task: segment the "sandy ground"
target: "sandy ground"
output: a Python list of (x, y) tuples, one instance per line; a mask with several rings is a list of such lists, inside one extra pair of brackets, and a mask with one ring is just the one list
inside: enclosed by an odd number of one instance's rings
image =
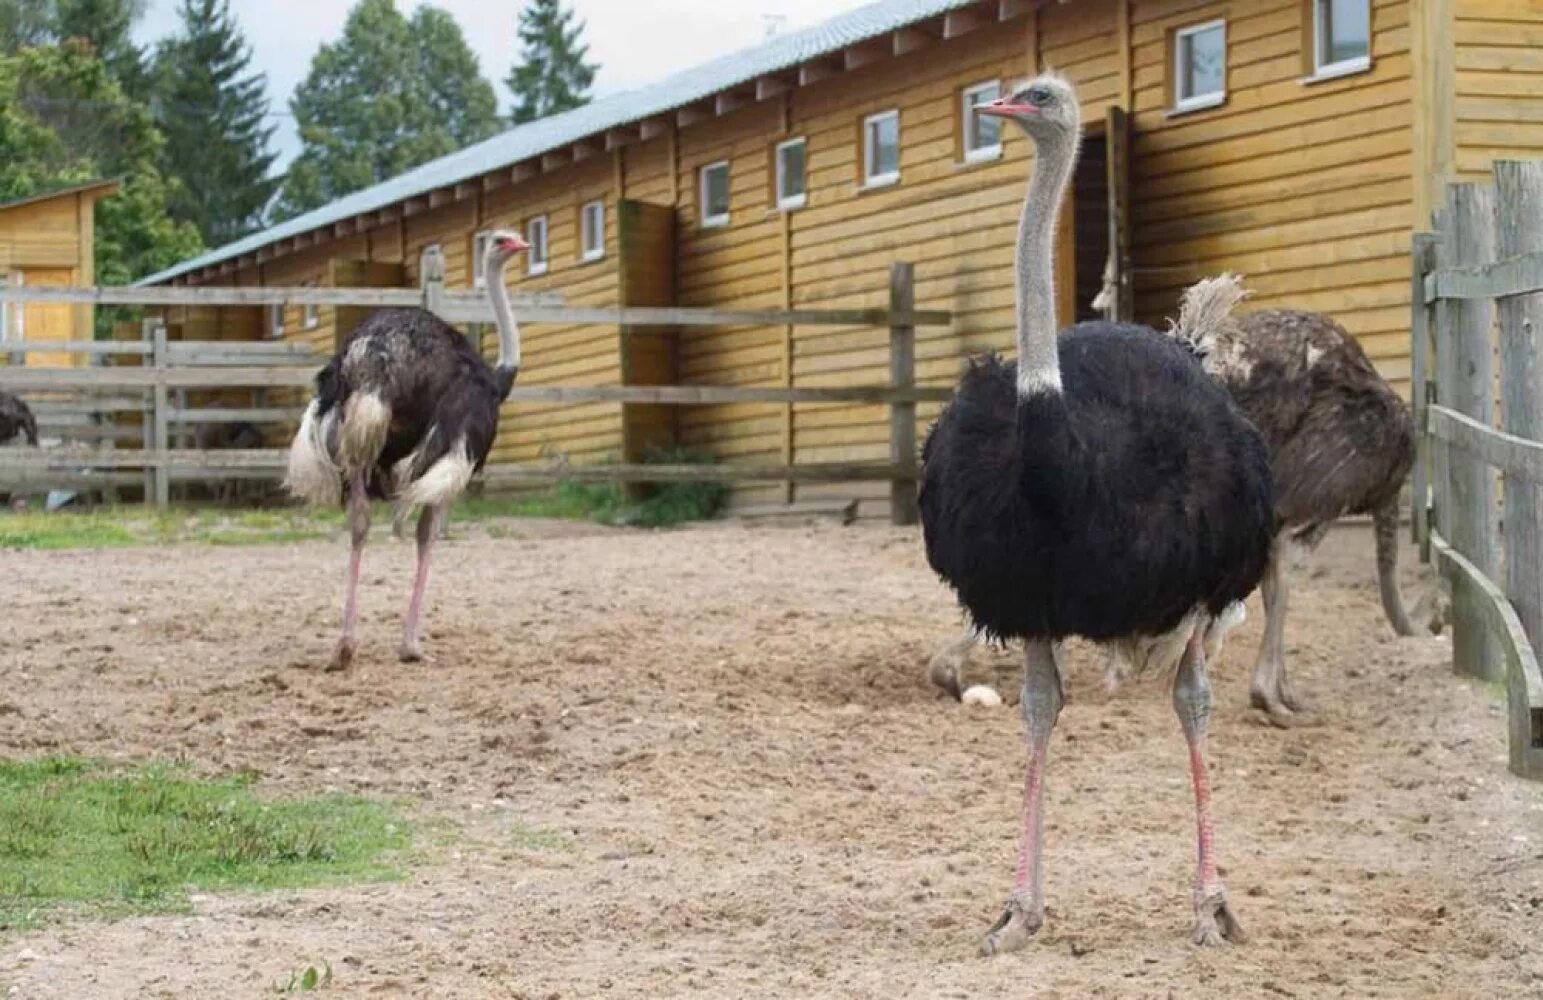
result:
[[(1258, 602), (1216, 666), (1212, 761), (1224, 872), (1251, 943), (1204, 952), (1189, 945), (1192, 820), (1184, 750), (1165, 690), (1138, 685), (1106, 693), (1093, 655), (1073, 656), (1066, 708), (1052, 746), (1047, 797), (1050, 923), (1027, 951), (986, 962), (974, 950), (1009, 888), (1023, 760), (1016, 710), (962, 707), (933, 697), (922, 663), (959, 622), (949, 597), (925, 569), (916, 532), (876, 526), (713, 526), (656, 534), (534, 524), (494, 533), (463, 525), (444, 550), (430, 599), (430, 662), (406, 667), (392, 660), (411, 549), (381, 540), (367, 557), (362, 659), (349, 674), (326, 673), (345, 555), (341, 542), (240, 549), (3, 554), (9, 583), (0, 630), (0, 753), (185, 758), (208, 770), (255, 768), (280, 792), (335, 788), (406, 797), (433, 825), (406, 883), (238, 897), (196, 897), (193, 915), (78, 923), (0, 942), (0, 983), (18, 998), (262, 997), (299, 965), (331, 962), (336, 997), (603, 997), (1445, 997), (1543, 997), (1543, 792), (1504, 771), (1503, 719), (1493, 694), (1450, 676), (1441, 639), (1395, 640), (1377, 612), (1368, 532), (1340, 528), (1298, 576), (1288, 653), (1301, 685), (1323, 710), (1323, 726), (1281, 732), (1247, 709), (1247, 672), (1260, 629)], [(1015, 660), (1001, 653), (983, 665), (1007, 693), (1015, 688)]]

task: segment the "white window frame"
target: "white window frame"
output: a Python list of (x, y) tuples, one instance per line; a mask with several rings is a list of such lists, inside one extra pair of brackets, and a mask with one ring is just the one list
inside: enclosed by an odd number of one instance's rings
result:
[(995, 90), (998, 98), (1002, 92), (1002, 81), (985, 81), (965, 88), (961, 94), (961, 111), (963, 158), (965, 163), (977, 163), (999, 159), (1002, 154), (1002, 131), (999, 123), (997, 141), (989, 146), (974, 146), (974, 123), (977, 116), (976, 107), (983, 102), (976, 97), (987, 90)]
[[(891, 109), (864, 117), (862, 129), (863, 161), (863, 189), (884, 187), (896, 184), (900, 181), (901, 173), (899, 162), (903, 144), (901, 135), (898, 109)], [(896, 124), (896, 168), (892, 171), (880, 174), (874, 173), (874, 166), (876, 149), (873, 140), (873, 125), (892, 118)]]
[(1324, 23), (1323, 11), (1331, 0), (1312, 0), (1312, 76), (1308, 77), (1309, 82), (1331, 79), (1366, 71), (1371, 68), (1372, 21), (1374, 12), (1371, 8), (1372, 0), (1364, 0), (1367, 6), (1368, 28), (1367, 51), (1361, 55), (1331, 63), (1320, 62), (1325, 52)]
[[(806, 137), (800, 136), (781, 141), (775, 145), (773, 156), (775, 205), (780, 211), (791, 211), (805, 207), (807, 203), (808, 173), (808, 153)], [(785, 174), (782, 151), (802, 146), (804, 152), (803, 191), (795, 195), (785, 195), (783, 189)]]
[(550, 266), (549, 245), (549, 216), (544, 213), (527, 218), (525, 225), (525, 238), (530, 247), (527, 253), (527, 275), (536, 276), (547, 274)]
[(470, 268), (472, 279), (472, 289), (477, 290), (483, 290), (486, 286), (485, 271), (483, 265), (488, 243), (491, 239), (492, 230), (481, 230), (474, 233), (472, 240)]
[[(7, 302), (0, 306), (0, 341), (25, 341), (25, 302), (17, 302)], [(18, 270), (7, 274), (0, 274), (0, 284), (6, 284), (18, 288), (24, 287), (24, 273)], [(10, 322), (14, 315), (14, 323)]]
[[(1186, 112), (1216, 107), (1225, 103), (1227, 96), (1226, 80), (1227, 68), (1227, 34), (1225, 18), (1219, 18), (1177, 29), (1172, 36), (1173, 112)], [(1221, 32), (1222, 60), (1222, 85), (1220, 90), (1198, 95), (1184, 96), (1180, 91), (1186, 78), (1183, 40), (1218, 28)]]
[[(321, 324), (318, 306), (314, 303), (306, 303), (302, 305), (301, 329), (307, 331), (317, 329)], [(308, 282), (305, 287), (312, 288), (319, 287), (317, 282)]]
[[(605, 255), (605, 204), (603, 199), (595, 199), (581, 204), (579, 215), (580, 241), (580, 261), (591, 262), (603, 259)], [(593, 211), (598, 220), (592, 230), (589, 222), (590, 216)], [(595, 243), (590, 243), (591, 236), (595, 237)]]
[(283, 339), (285, 332), (285, 307), (283, 303), (273, 303), (268, 306), (267, 329), (266, 333), (267, 339), (276, 340)]
[(732, 198), (730, 189), (726, 188), (729, 192), (730, 196), (723, 212), (716, 215), (708, 215), (708, 195), (707, 180), (710, 172), (721, 168), (725, 173), (726, 184), (732, 181), (729, 160), (723, 159), (704, 164), (699, 170), (698, 194), (700, 219), (699, 228), (717, 228), (726, 226), (730, 223)]

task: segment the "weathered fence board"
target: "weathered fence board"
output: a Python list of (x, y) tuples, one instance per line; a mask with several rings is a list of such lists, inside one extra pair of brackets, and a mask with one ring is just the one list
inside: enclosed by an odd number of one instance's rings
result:
[(1498, 431), (1476, 420), (1442, 406), (1432, 405), (1427, 407), (1429, 436), (1471, 454), (1483, 462), (1537, 482), (1543, 482), (1543, 443)]
[(791, 465), (755, 465), (735, 463), (713, 464), (641, 464), (573, 465), (554, 463), (547, 465), (507, 465), (487, 468), (483, 474), (487, 483), (498, 485), (532, 485), (561, 481), (655, 483), (678, 482), (845, 482), (893, 480), (897, 470), (888, 463), (814, 463)]
[[(891, 508), (896, 524), (915, 524), (919, 519), (917, 484), (916, 406), (914, 401), (895, 399), (890, 408), (890, 465), (896, 470), (891, 482)], [(895, 262), (890, 267), (890, 382), (895, 391), (911, 391), (914, 386), (915, 362), (915, 325), (893, 318), (914, 313), (914, 266), (908, 262)]]
[(1430, 276), (1424, 287), (1424, 298), (1428, 303), (1439, 299), (1479, 301), (1532, 293), (1543, 284), (1543, 252), (1509, 253), (1501, 251), (1498, 260), (1476, 266), (1444, 267)]
[[(1430, 309), (1423, 299), (1424, 277), (1434, 267), (1437, 237), (1427, 233), (1418, 233), (1413, 236), (1411, 299), (1413, 310), (1411, 326), (1411, 406), (1416, 428), (1425, 427), (1430, 374), (1430, 363), (1433, 356), (1430, 339)], [(1430, 485), (1429, 478), (1430, 448), (1427, 436), (1421, 433), (1417, 438), (1417, 454), (1412, 473), (1411, 498), (1411, 528), (1415, 542), (1421, 541), (1426, 535), (1430, 501)]]

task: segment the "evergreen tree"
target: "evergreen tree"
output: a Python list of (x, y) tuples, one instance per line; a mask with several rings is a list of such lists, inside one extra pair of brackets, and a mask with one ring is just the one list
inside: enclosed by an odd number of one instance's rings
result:
[(72, 40), (59, 45), (39, 45), (0, 56), (0, 199), (28, 196), (70, 184), (109, 177), (122, 177), (122, 193), (98, 204), (95, 249), (96, 278), (100, 284), (122, 284), (196, 254), (202, 247), (196, 228), (169, 218), (166, 205), (177, 188), (160, 173), (158, 165), (162, 139), (146, 107), (130, 99), (88, 41)]
[(520, 59), (505, 81), (515, 100), (510, 119), (517, 125), (584, 105), (588, 102), (596, 66), (585, 61), (588, 46), (581, 43), (584, 22), (575, 22), (573, 10), (564, 10), (561, 0), (531, 0), (519, 15), (517, 31), (520, 47)]
[(289, 217), (390, 177), (488, 136), (496, 127), (495, 100), (491, 86), (484, 80), (455, 20), (441, 10), (421, 7), (410, 23), (397, 9), (394, 0), (361, 0), (350, 12), (341, 39), (320, 49), (290, 103), (299, 126), (302, 149), (284, 181), (278, 215)]
[(207, 245), (223, 245), (260, 227), (263, 213), (277, 188), (278, 180), (268, 176), (276, 156), (269, 146), (276, 128), (265, 125), (269, 107), (264, 75), (248, 72), (252, 56), (226, 0), (181, 0), (181, 33), (162, 43), (156, 57), (154, 110), (166, 142), (162, 157), (163, 170), (181, 183), (168, 205), (174, 219), (194, 223)]
[(145, 11), (147, 0), (52, 0), (52, 32), (55, 42), (78, 38), (89, 44), (127, 95), (141, 100), (147, 97), (149, 77), (144, 53), (132, 40), (133, 27)]
[(0, 0), (0, 53), (11, 53), (22, 47), (45, 44), (53, 40), (54, 10), (53, 0)]

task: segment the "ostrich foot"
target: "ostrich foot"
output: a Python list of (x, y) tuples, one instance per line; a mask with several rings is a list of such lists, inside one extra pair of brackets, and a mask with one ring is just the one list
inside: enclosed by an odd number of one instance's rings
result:
[(356, 651), (356, 643), (354, 639), (346, 637), (338, 641), (327, 668), (330, 671), (341, 671), (347, 669), (353, 661)]
[(1305, 700), (1298, 696), (1279, 671), (1274, 684), (1255, 683), (1251, 690), (1250, 700), (1253, 707), (1264, 712), (1272, 724), (1280, 728), (1288, 728), (1313, 724), (1315, 720), (1312, 708)]
[(981, 942), (980, 955), (984, 957), (1020, 950), (1026, 946), (1030, 938), (1042, 927), (1044, 920), (1043, 905), (1035, 903), (1026, 892), (1014, 892), (1007, 902), (1002, 915), (991, 928)]
[(929, 678), (934, 686), (957, 701), (961, 699), (962, 687), (959, 678), (970, 660), (970, 653), (975, 643), (972, 635), (968, 634), (961, 639), (953, 639), (939, 645), (929, 661)]
[(421, 646), (416, 639), (411, 642), (404, 642), (399, 646), (398, 655), (399, 662), (406, 663), (414, 663), (421, 662), (424, 658)]
[(1192, 939), (1197, 946), (1219, 946), (1226, 942), (1240, 944), (1246, 942), (1246, 935), (1226, 899), (1224, 890), (1218, 888), (1203, 896), (1198, 894), (1195, 906), (1196, 916)]

